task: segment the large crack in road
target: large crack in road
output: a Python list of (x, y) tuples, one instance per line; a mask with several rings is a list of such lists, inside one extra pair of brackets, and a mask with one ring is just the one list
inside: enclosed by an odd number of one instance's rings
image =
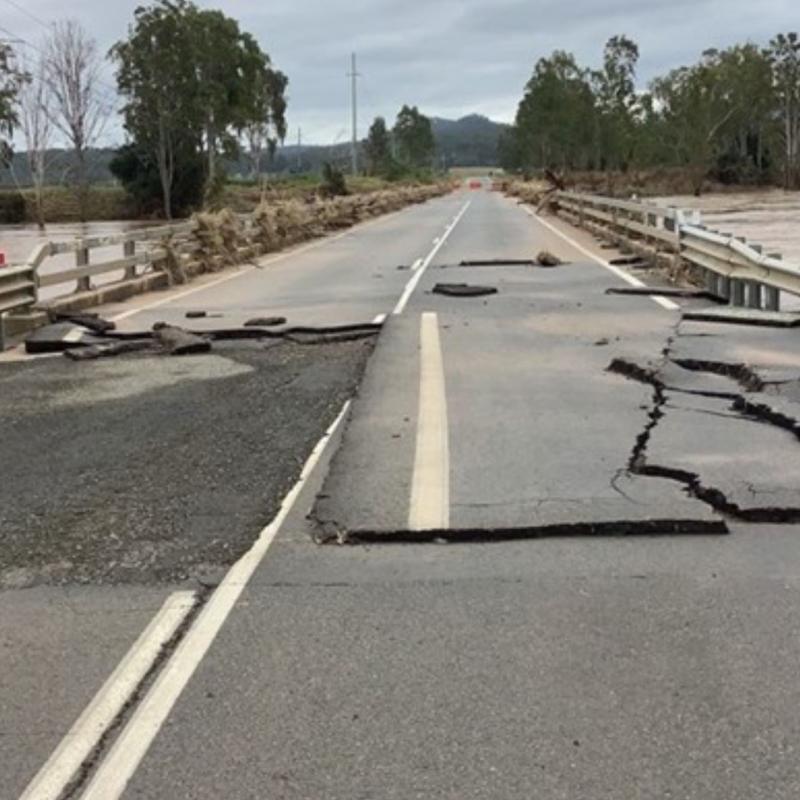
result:
[[(707, 391), (683, 387), (665, 382), (661, 376), (665, 365), (672, 363), (687, 371), (706, 373), (727, 378), (737, 383), (748, 393), (761, 393), (768, 384), (749, 364), (673, 357), (672, 352), (674, 337), (670, 337), (664, 349), (661, 361), (654, 366), (644, 366), (634, 361), (622, 358), (614, 359), (608, 367), (608, 371), (653, 388), (652, 405), (648, 412), (646, 425), (635, 441), (626, 469), (619, 473), (659, 478), (680, 483), (688, 494), (706, 504), (725, 518), (752, 523), (800, 523), (800, 507), (784, 506), (744, 507), (726, 495), (722, 489), (707, 484), (700, 473), (674, 466), (650, 462), (648, 450), (653, 434), (669, 412), (669, 401), (672, 394), (682, 393), (704, 397), (728, 403), (734, 417), (744, 422), (758, 422), (788, 432), (796, 439), (800, 439), (800, 420), (763, 402), (755, 402), (744, 394), (733, 392)], [(680, 326), (679, 322), (675, 330), (677, 336)], [(706, 411), (696, 413), (719, 413)]]

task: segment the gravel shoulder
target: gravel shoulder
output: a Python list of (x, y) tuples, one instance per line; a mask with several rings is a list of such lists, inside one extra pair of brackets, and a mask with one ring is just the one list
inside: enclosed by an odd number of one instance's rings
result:
[(279, 508), (280, 501), (297, 478), (310, 450), (356, 389), (373, 343), (358, 341), (309, 346), (291, 343), (218, 346), (211, 355), (180, 358), (127, 357), (81, 364), (58, 358), (3, 365), (0, 371), (0, 440), (3, 444), (0, 490), (0, 588), (71, 584), (174, 583), (193, 579), (213, 583), (250, 545)]

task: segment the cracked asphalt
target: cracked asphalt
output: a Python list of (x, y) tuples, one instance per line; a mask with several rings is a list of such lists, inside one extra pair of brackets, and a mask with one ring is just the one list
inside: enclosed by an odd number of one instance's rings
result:
[[(3, 766), (12, 765), (8, 796), (15, 797), (98, 685), (177, 577), (216, 581), (226, 552), (202, 519), (207, 513), (238, 548), (240, 523), (270, 507), (271, 468), (243, 469), (273, 453), (251, 441), (294, 441), (272, 459), (285, 465), (306, 457), (313, 425), (324, 426), (337, 396), (358, 389), (349, 415), (132, 778), (124, 798), (392, 798), (612, 800), (666, 796), (691, 800), (790, 800), (800, 795), (796, 665), (800, 656), (800, 530), (791, 520), (797, 502), (800, 363), (793, 331), (688, 322), (641, 296), (606, 295), (619, 281), (506, 198), (478, 191), (401, 314), (390, 317), (371, 355), (369, 344), (222, 350), (205, 360), (148, 363), (130, 380), (133, 358), (98, 368), (117, 371), (106, 380), (46, 382), (54, 361), (18, 365), (4, 374), (24, 402), (9, 403), (15, 424), (34, 436), (49, 417), (69, 419), (38, 434), (76, 454), (72, 475), (117, 476), (108, 511), (132, 484), (129, 470), (93, 469), (80, 424), (81, 403), (131, 407), (120, 429), (145, 434), (159, 410), (144, 405), (149, 395), (174, 397), (172, 421), (192, 468), (141, 485), (156, 503), (129, 542), (153, 533), (155, 514), (171, 515), (168, 480), (197, 502), (179, 508), (201, 520), (197, 551), (181, 536), (163, 552), (164, 574), (84, 573), (95, 585), (47, 586), (67, 575), (31, 562), (18, 580), (45, 581), (29, 590), (9, 590), (0, 635)], [(324, 252), (293, 259), (257, 297), (258, 274), (226, 288), (143, 313), (177, 322), (188, 307), (231, 308), (302, 315), (317, 307), (325, 321), (363, 321), (392, 308), (410, 275), (395, 268), (423, 256), (467, 198), (464, 193), (414, 210)], [(447, 458), (447, 528), (409, 532), (420, 464), (429, 470)], [(545, 248), (567, 262), (561, 267), (458, 267), (463, 259), (529, 258)], [(446, 418), (447, 445), (420, 459), (419, 425)], [(478, 298), (433, 296), (438, 282), (494, 285), (498, 294)], [(205, 421), (211, 395), (229, 412), (212, 417), (235, 441), (199, 436), (190, 420)], [(295, 436), (290, 397), (307, 388), (308, 438)], [(422, 314), (435, 314), (441, 366), (422, 335)], [(173, 428), (161, 423), (142, 464), (165, 448)], [(34, 693), (50, 674), (56, 698), (51, 707)], [(207, 464), (219, 465), (201, 485), (218, 493), (209, 500), (196, 488)], [(61, 654), (68, 666), (56, 681), (46, 661)], [(587, 236), (550, 221), (588, 248), (604, 255)], [(377, 280), (371, 263), (378, 251), (387, 265)], [(57, 625), (68, 604), (76, 617), (66, 629)], [(37, 653), (31, 676), (25, 672), (30, 647)], [(37, 559), (15, 538), (19, 558)], [(228, 464), (239, 452), (247, 453), (237, 471)], [(273, 401), (285, 391), (287, 417)], [(246, 397), (250, 414), (233, 410)], [(18, 483), (11, 504), (29, 489)]]

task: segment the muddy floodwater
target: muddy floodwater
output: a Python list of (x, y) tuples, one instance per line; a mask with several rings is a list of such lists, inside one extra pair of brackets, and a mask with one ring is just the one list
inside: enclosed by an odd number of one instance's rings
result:
[(689, 195), (658, 198), (657, 202), (687, 209), (700, 210), (704, 225), (722, 232), (746, 237), (749, 242), (763, 245), (765, 252), (780, 253), (785, 260), (800, 265), (800, 192), (787, 192), (779, 190), (762, 190), (753, 192), (710, 194), (699, 197)]
[[(762, 245), (765, 253), (780, 254), (787, 263), (800, 267), (800, 192), (789, 192), (781, 190), (760, 190), (751, 192), (725, 193), (712, 193), (699, 197), (689, 196), (675, 196), (658, 198), (656, 202), (681, 208), (699, 210), (702, 215), (702, 223), (711, 229), (724, 233), (745, 237), (749, 243)], [(782, 292), (781, 305), (784, 310), (800, 311), (800, 298)]]
[[(36, 225), (0, 225), (0, 251), (5, 254), (6, 263), (12, 265), (24, 263), (37, 246), (47, 241), (67, 241), (80, 237), (92, 237), (109, 235), (165, 223), (150, 223), (138, 221), (105, 221), (103, 222), (50, 224), (43, 233)], [(42, 266), (42, 274), (48, 274), (70, 268), (76, 264), (74, 254), (61, 254), (47, 259)], [(98, 263), (122, 257), (122, 247), (118, 245), (114, 247), (93, 249), (90, 256), (93, 262)], [(68, 293), (74, 288), (74, 284), (47, 287), (41, 291), (40, 298), (47, 299)], [(97, 276), (92, 279), (95, 286), (121, 279), (123, 274), (120, 269), (119, 273)]]

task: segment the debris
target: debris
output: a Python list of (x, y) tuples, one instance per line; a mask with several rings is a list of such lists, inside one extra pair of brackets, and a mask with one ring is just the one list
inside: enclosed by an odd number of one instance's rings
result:
[(626, 256), (609, 260), (609, 264), (613, 266), (647, 266), (646, 261), (640, 256)]
[(161, 322), (154, 325), (153, 330), (156, 339), (166, 350), (172, 356), (206, 353), (211, 350), (211, 343), (208, 339), (177, 327)]
[(98, 344), (64, 351), (64, 355), (72, 360), (79, 361), (89, 360), (120, 355), (135, 352), (153, 349), (153, 344), (152, 340), (142, 339), (141, 340), (119, 341)]
[(610, 342), (608, 338), (602, 338), (595, 342), (594, 341), (594, 346), (608, 346)]
[(116, 324), (99, 316), (97, 313), (87, 313), (77, 312), (73, 313), (48, 310), (47, 314), (51, 323), (69, 323), (83, 327), (97, 334), (103, 334), (116, 329)]
[(437, 283), (432, 290), (434, 294), (438, 294), (456, 297), (475, 297), (496, 294), (498, 291), (496, 287), (474, 285), (470, 285), (465, 283), (455, 284), (439, 284)]
[(613, 287), (606, 290), (605, 294), (612, 295), (657, 296), (672, 297), (692, 299), (706, 299), (716, 303), (728, 303), (726, 299), (708, 290), (702, 289), (694, 289), (675, 287)]
[(683, 310), (682, 315), (682, 320), (774, 327), (792, 328), (800, 326), (800, 314), (785, 312), (772, 312), (754, 309), (732, 307), (689, 310)]
[(200, 310), (186, 312), (185, 317), (188, 319), (211, 318), (222, 318), (224, 314), (220, 313), (210, 313), (206, 311)]
[(25, 349), (28, 354), (35, 354), (56, 353), (100, 343), (105, 340), (71, 323), (63, 322), (45, 326), (30, 333), (25, 340)]
[(539, 266), (546, 267), (553, 267), (561, 265), (564, 263), (561, 259), (548, 251), (541, 251), (536, 258), (536, 262)]
[(288, 320), (284, 317), (280, 316), (275, 316), (271, 317), (259, 317), (248, 320), (244, 324), (245, 327), (272, 327), (285, 324)]
[(504, 266), (535, 266), (535, 262), (530, 259), (488, 259), (486, 260), (462, 260), (459, 265), (463, 267), (481, 267)]

